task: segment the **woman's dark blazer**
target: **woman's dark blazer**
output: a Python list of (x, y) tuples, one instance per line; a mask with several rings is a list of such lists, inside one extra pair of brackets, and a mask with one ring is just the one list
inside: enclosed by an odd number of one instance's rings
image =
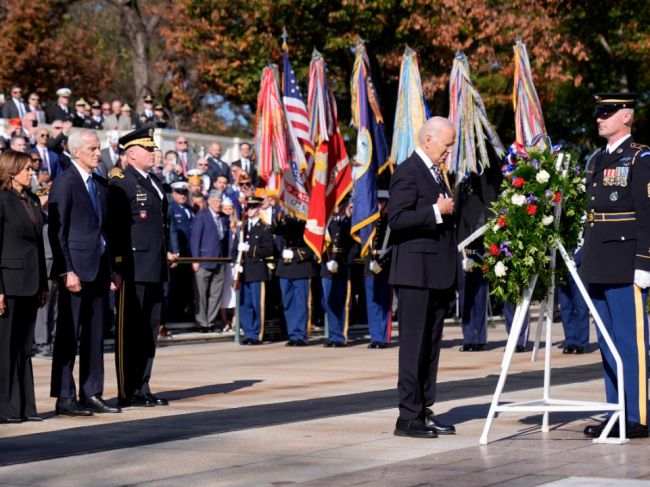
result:
[(34, 296), (40, 291), (48, 291), (43, 238), (43, 219), (39, 199), (31, 193), (27, 193), (27, 203), (33, 208), (36, 219), (36, 224), (32, 220), (19, 196), (13, 190), (0, 191), (0, 293), (9, 296)]

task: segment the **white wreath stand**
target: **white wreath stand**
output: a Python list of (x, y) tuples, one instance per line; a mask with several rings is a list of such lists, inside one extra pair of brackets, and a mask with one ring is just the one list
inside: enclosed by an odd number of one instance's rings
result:
[[(523, 294), (523, 300), (516, 308), (501, 367), (501, 371), (483, 431), (479, 441), (483, 445), (488, 444), (488, 435), (496, 413), (501, 412), (534, 412), (543, 413), (542, 432), (549, 432), (549, 412), (609, 411), (613, 413), (599, 437), (592, 440), (594, 443), (613, 444), (623, 444), (630, 441), (626, 438), (625, 406), (623, 377), (623, 364), (619, 354), (596, 309), (584, 285), (577, 272), (573, 259), (569, 256), (561, 242), (555, 241), (556, 245), (571, 275), (575, 281), (602, 335), (616, 362), (617, 376), (618, 403), (577, 401), (551, 398), (550, 388), (551, 384), (551, 362), (554, 284), (556, 257), (556, 248), (551, 249), (550, 262), (552, 271), (551, 280), (547, 297), (541, 308), (535, 345), (531, 361), (535, 360), (541, 334), (541, 326), (544, 315), (546, 319), (546, 338), (543, 397), (539, 400), (509, 403), (499, 403), (503, 391), (515, 349), (531, 300), (538, 276), (534, 274), (528, 287)], [(486, 231), (487, 226), (483, 226), (458, 245), (460, 251)], [(619, 422), (619, 437), (608, 436), (617, 421)], [(561, 212), (560, 203), (557, 204), (555, 221), (557, 226)]]

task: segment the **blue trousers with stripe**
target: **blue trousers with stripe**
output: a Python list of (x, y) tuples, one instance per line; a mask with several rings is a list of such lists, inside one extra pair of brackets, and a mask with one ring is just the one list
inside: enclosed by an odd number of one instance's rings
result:
[(323, 295), (323, 307), (326, 313), (329, 336), (329, 341), (334, 342), (343, 343), (347, 343), (348, 325), (347, 320), (348, 314), (347, 297), (349, 280), (344, 276), (334, 278), (322, 277)]
[(365, 292), (368, 323), (371, 342), (386, 343), (390, 342), (392, 304), (393, 297), (388, 280), (388, 274), (372, 277), (369, 276), (365, 277)]
[(580, 346), (586, 348), (589, 343), (589, 310), (572, 276), (570, 274), (567, 278), (567, 283), (558, 287), (558, 295), (562, 322), (565, 334), (565, 346)]
[[(589, 293), (600, 316), (622, 359), (624, 372), (624, 386), (626, 405), (626, 419), (631, 422), (647, 425), (647, 413), (648, 399), (647, 386), (648, 376), (647, 365), (648, 343), (648, 327), (646, 311), (647, 290), (642, 290), (633, 284), (625, 285), (612, 285), (590, 284)], [(616, 363), (599, 330), (598, 337), (603, 362), (607, 402), (618, 403)]]
[(309, 315), (309, 292), (310, 282), (309, 278), (299, 279), (291, 279), (281, 278), (280, 281), (284, 311), (288, 335), (290, 340), (307, 340), (307, 330)]
[(485, 345), (487, 342), (487, 314), (488, 282), (483, 273), (476, 269), (471, 272), (464, 272), (464, 285), (460, 293), (460, 304), (462, 319), (463, 343), (474, 345)]
[(244, 332), (244, 338), (251, 339), (262, 340), (263, 333), (264, 307), (262, 292), (265, 282), (242, 282), (240, 290), (240, 300), (239, 304), (240, 324)]
[[(514, 305), (508, 302), (504, 302), (503, 312), (504, 312), (506, 328), (508, 334), (510, 334), (510, 330), (513, 322), (516, 309), (516, 305)], [(530, 309), (526, 315), (519, 337), (518, 336), (517, 346), (526, 346), (528, 340), (530, 321)]]

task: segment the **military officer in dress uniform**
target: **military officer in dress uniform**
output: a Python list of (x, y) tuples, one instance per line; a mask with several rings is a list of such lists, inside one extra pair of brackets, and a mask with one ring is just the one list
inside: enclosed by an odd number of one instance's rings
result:
[(94, 100), (91, 105), (91, 116), (85, 117), (83, 121), (83, 127), (95, 130), (103, 130), (103, 116), (101, 112), (101, 104), (98, 100)]
[[(588, 211), (584, 234), (583, 258), (580, 273), (589, 286), (589, 294), (623, 361), (627, 438), (647, 437), (648, 377), (648, 331), (646, 311), (647, 288), (650, 284), (650, 147), (634, 141), (631, 135), (636, 95), (632, 93), (606, 93), (596, 95), (596, 117), (599, 135), (607, 140), (607, 145), (596, 152), (587, 163), (586, 176)], [(599, 340), (604, 368), (606, 396), (610, 404), (618, 401), (617, 378), (616, 362), (599, 332)], [(585, 436), (596, 437), (602, 433), (605, 423), (586, 426)], [(618, 423), (611, 434), (619, 436)]]
[(147, 94), (143, 99), (144, 110), (136, 118), (136, 128), (149, 127), (155, 127), (154, 120), (154, 101), (151, 95)]
[(276, 272), (276, 276), (280, 279), (284, 311), (289, 339), (286, 346), (306, 346), (308, 341), (308, 329), (310, 304), (310, 280), (315, 274), (314, 252), (305, 244), (304, 238), (305, 222), (292, 216), (282, 216), (276, 220), (273, 230), (275, 234), (283, 236), (283, 248)]
[(371, 349), (385, 349), (391, 341), (392, 323), (392, 311), (393, 293), (388, 281), (391, 258), (391, 248), (388, 244), (389, 237), (387, 215), (387, 203), (389, 194), (387, 190), (379, 190), (377, 196), (380, 216), (376, 226), (376, 232), (371, 244), (364, 266), (364, 272), (366, 307), (371, 342), (367, 347)]
[(117, 279), (122, 281), (118, 306), (118, 326), (115, 345), (119, 403), (121, 407), (167, 405), (167, 400), (152, 394), (149, 385), (155, 353), (163, 302), (163, 285), (168, 279), (167, 252), (168, 229), (167, 222), (168, 203), (160, 183), (148, 173), (154, 163), (154, 153), (153, 128), (132, 131), (119, 139), (120, 148), (125, 152), (128, 163), (123, 172), (115, 175), (110, 181), (109, 206), (109, 226), (115, 246), (114, 267)]
[[(190, 247), (191, 232), (194, 219), (194, 212), (188, 203), (189, 195), (189, 186), (187, 182), (178, 181), (171, 184), (171, 199), (168, 212), (169, 240), (169, 251), (176, 256), (188, 257), (192, 255)], [(193, 287), (189, 285), (194, 279), (193, 272), (190, 266), (183, 265), (171, 267), (167, 304), (169, 321), (180, 320), (187, 320), (192, 314), (194, 296)], [(169, 329), (161, 330), (165, 335), (170, 334)]]
[(261, 345), (264, 332), (265, 312), (265, 286), (270, 277), (270, 271), (267, 265), (267, 259), (273, 256), (274, 249), (272, 228), (260, 219), (260, 207), (263, 200), (258, 197), (252, 196), (247, 199), (247, 220), (245, 228), (243, 241), (239, 241), (239, 234), (236, 239), (234, 248), (243, 256), (241, 263), (235, 264), (235, 275), (240, 284), (239, 308), (240, 324), (244, 332), (244, 338), (241, 345)]
[(324, 347), (343, 347), (347, 345), (348, 334), (350, 298), (351, 294), (349, 268), (350, 252), (353, 246), (353, 241), (350, 235), (351, 224), (350, 219), (345, 210), (348, 202), (347, 197), (335, 207), (327, 227), (325, 255), (321, 270), (323, 290), (323, 306), (326, 314), (329, 338), (325, 343)]
[(460, 292), (460, 299), (461, 319), (463, 335), (463, 344), (459, 350), (463, 352), (472, 351), (484, 351), (487, 343), (487, 316), (488, 282), (482, 270), (477, 264), (481, 265), (484, 252), (483, 238), (478, 238), (463, 250), (463, 267), (464, 285)]

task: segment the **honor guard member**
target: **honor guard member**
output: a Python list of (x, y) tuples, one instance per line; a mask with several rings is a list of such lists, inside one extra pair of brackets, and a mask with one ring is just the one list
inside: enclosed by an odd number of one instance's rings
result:
[(273, 256), (273, 235), (270, 226), (263, 222), (259, 215), (262, 199), (252, 196), (247, 199), (247, 222), (245, 222), (243, 241), (239, 241), (239, 235), (236, 240), (237, 244), (235, 247), (243, 259), (236, 258), (242, 263), (235, 266), (235, 281), (240, 283), (239, 309), (240, 325), (244, 331), (244, 338), (241, 345), (261, 345), (264, 332), (265, 310), (265, 286), (270, 277), (270, 271), (267, 265), (267, 259)]
[(168, 405), (167, 400), (152, 394), (149, 385), (155, 353), (163, 301), (163, 285), (168, 280), (167, 251), (167, 217), (168, 203), (160, 183), (147, 172), (153, 167), (155, 145), (153, 139), (153, 128), (131, 131), (119, 139), (120, 148), (125, 151), (128, 164), (123, 171), (110, 180), (109, 220), (115, 246), (114, 264), (115, 272), (122, 280), (118, 306), (118, 322), (115, 348), (117, 370), (119, 405), (124, 406), (141, 406)]
[[(585, 226), (581, 275), (589, 285), (589, 294), (623, 362), (627, 438), (647, 437), (648, 375), (647, 359), (648, 333), (646, 310), (647, 289), (650, 284), (650, 147), (634, 141), (631, 135), (636, 93), (607, 93), (595, 95), (596, 107), (595, 114), (599, 135), (607, 140), (607, 145), (595, 153), (587, 163), (586, 176), (588, 211)], [(616, 363), (600, 332), (598, 336), (604, 367), (606, 396), (609, 403), (618, 403), (617, 378)], [(587, 426), (584, 431), (586, 436), (597, 437), (603, 430), (605, 423)], [(616, 425), (611, 435), (619, 435)]]
[(305, 221), (287, 215), (278, 219), (274, 227), (274, 233), (283, 237), (283, 247), (277, 268), (276, 275), (280, 281), (286, 323), (289, 340), (286, 346), (306, 346), (308, 339), (308, 324), (310, 320), (310, 280), (315, 274), (314, 252), (305, 243), (304, 239)]
[(323, 290), (323, 306), (326, 314), (328, 334), (329, 339), (325, 342), (324, 347), (342, 347), (346, 346), (348, 338), (349, 312), (351, 291), (350, 286), (349, 263), (350, 253), (353, 245), (353, 241), (350, 235), (351, 224), (350, 219), (345, 210), (348, 203), (348, 197), (336, 205), (327, 227), (325, 256), (321, 271)]
[(487, 316), (488, 282), (480, 266), (485, 249), (482, 238), (478, 238), (463, 250), (463, 270), (464, 284), (459, 294), (460, 298), (461, 319), (463, 335), (463, 345), (458, 349), (463, 352), (474, 351), (484, 351), (487, 343)]
[(151, 95), (147, 94), (149, 95), (144, 96), (143, 101), (144, 110), (136, 118), (136, 128), (149, 127), (154, 127), (154, 101)]
[(96, 100), (91, 103), (91, 116), (84, 117), (83, 124), (83, 128), (88, 128), (94, 130), (103, 130), (103, 117), (101, 113), (101, 103)]
[[(587, 304), (582, 296), (576, 283), (572, 276), (568, 273), (567, 278), (567, 282), (558, 286), (558, 299), (560, 307), (560, 313), (565, 336), (563, 347), (563, 354), (583, 354), (587, 348), (589, 343), (589, 310)], [(582, 260), (583, 252), (581, 248), (574, 253), (574, 262), (579, 271)]]
[[(171, 199), (168, 212), (169, 240), (169, 251), (176, 256), (188, 257), (192, 255), (190, 247), (191, 232), (194, 219), (194, 212), (188, 203), (189, 195), (189, 186), (187, 182), (179, 181), (171, 184)], [(167, 302), (168, 316), (170, 321), (179, 320), (187, 320), (192, 312), (194, 297), (193, 287), (188, 285), (195, 277), (190, 265), (173, 266), (170, 270), (169, 290)], [(169, 337), (169, 330), (159, 330)]]
[(376, 226), (376, 231), (364, 267), (364, 275), (368, 323), (371, 343), (367, 347), (373, 349), (385, 349), (391, 341), (392, 325), (392, 308), (393, 296), (391, 287), (388, 282), (391, 259), (391, 248), (388, 244), (389, 236), (388, 230), (387, 205), (389, 194), (388, 190), (379, 190), (377, 196), (380, 216)]

